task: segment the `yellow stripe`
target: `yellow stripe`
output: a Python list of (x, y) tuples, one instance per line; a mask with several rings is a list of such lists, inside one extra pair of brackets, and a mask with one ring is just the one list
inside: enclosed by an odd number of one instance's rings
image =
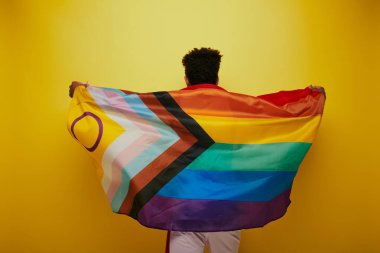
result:
[(286, 118), (272, 118), (268, 119), (256, 118), (247, 118), (225, 117), (214, 116), (194, 115), (190, 114), (211, 137), (216, 142), (236, 144), (257, 144), (283, 142), (312, 142), (314, 138), (321, 119), (321, 115), (313, 116)]
[[(76, 89), (69, 108), (67, 125), (70, 132), (71, 125), (74, 120), (82, 115), (86, 111), (92, 112), (100, 118), (103, 124), (103, 134), (100, 143), (94, 152), (89, 152), (90, 156), (95, 160), (95, 164), (102, 164), (102, 158), (105, 151), (114, 140), (125, 131), (121, 126), (107, 116), (107, 115), (97, 104), (85, 88), (79, 85)], [(95, 142), (98, 135), (98, 126), (91, 117), (85, 117), (74, 126), (74, 132), (80, 143), (88, 144), (88, 146), (92, 146)], [(101, 180), (103, 176), (103, 171), (100, 165), (97, 168), (97, 173)]]

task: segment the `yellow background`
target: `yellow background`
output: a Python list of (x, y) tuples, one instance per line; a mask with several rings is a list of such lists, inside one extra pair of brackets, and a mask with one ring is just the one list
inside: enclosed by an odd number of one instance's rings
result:
[(106, 252), (163, 252), (166, 232), (144, 228), (128, 217), (112, 213), (90, 160), (84, 149), (75, 142), (66, 129), (66, 117), (69, 103), (68, 86), (74, 79), (95, 85), (142, 91), (173, 90), (184, 87), (181, 57), (194, 47), (208, 46), (219, 49), (223, 55), (220, 73), (220, 85), (228, 90), (255, 95), (287, 89), (302, 88), (310, 84), (325, 86), (327, 93), (327, 101), (324, 118), (316, 141), (303, 163), (296, 177), (291, 195), (292, 203), (284, 217), (261, 228), (243, 231), (240, 253), (305, 252), (380, 252), (379, 236), (380, 232), (379, 112), (380, 60), (380, 1), (372, 0), (289, 1), (285, 0), (185, 1), (174, 0), (166, 1), (63, 1), (20, 1), (2, 0), (0, 4), (1, 158), (0, 197), (0, 252), (56, 253), (81, 252), (97, 253)]

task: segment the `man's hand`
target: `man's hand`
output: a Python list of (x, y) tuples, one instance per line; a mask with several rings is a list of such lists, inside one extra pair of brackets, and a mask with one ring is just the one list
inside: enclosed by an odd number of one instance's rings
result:
[(313, 91), (319, 92), (323, 94), (325, 97), (326, 99), (326, 94), (324, 88), (320, 86), (316, 86), (310, 85), (309, 88)]
[(69, 96), (72, 98), (76, 87), (83, 85), (84, 86), (87, 88), (88, 87), (88, 83), (82, 83), (78, 81), (73, 81), (69, 87)]

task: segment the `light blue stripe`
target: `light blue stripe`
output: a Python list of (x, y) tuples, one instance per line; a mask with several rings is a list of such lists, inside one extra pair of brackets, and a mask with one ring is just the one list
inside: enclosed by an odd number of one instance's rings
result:
[(165, 197), (184, 199), (215, 200), (253, 201), (269, 201), (287, 189), (291, 188), (296, 172), (292, 171), (213, 171), (193, 170), (185, 169), (176, 176), (159, 191), (157, 195)]

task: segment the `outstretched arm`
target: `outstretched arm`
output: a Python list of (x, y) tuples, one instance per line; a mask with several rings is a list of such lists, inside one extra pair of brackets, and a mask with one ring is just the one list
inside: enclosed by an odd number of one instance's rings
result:
[(69, 87), (69, 95), (72, 99), (75, 89), (77, 88), (75, 87), (81, 86), (85, 86), (86, 88), (90, 85), (87, 83), (82, 83), (78, 81), (73, 81)]

